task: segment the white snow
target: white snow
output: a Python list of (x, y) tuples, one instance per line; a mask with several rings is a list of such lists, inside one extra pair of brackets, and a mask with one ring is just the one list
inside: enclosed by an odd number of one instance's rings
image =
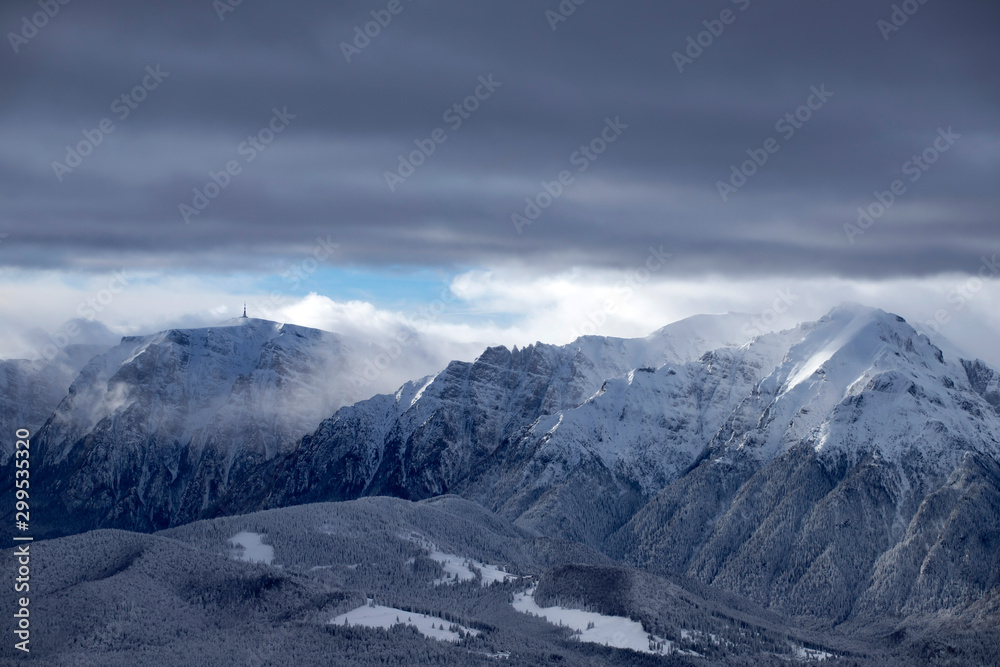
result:
[(785, 386), (785, 391), (789, 391), (817, 371), (848, 343), (867, 325), (871, 323), (872, 318), (870, 312), (852, 312), (850, 318), (846, 323), (838, 322), (838, 327), (831, 327), (830, 337), (822, 336), (809, 337), (795, 350), (799, 357)]
[[(225, 482), (233, 460), (251, 450), (268, 458), (292, 448), (339, 407), (353, 401), (346, 383), (329, 382), (328, 378), (340, 372), (350, 360), (340, 336), (329, 332), (249, 318), (238, 318), (213, 327), (169, 330), (147, 336), (123, 338), (121, 343), (92, 360), (74, 383), (74, 390), (55, 414), (51, 436), (59, 448), (56, 460), (64, 459), (78, 440), (110, 420), (136, 431), (132, 437), (164, 444), (146, 451), (146, 455), (175, 472), (189, 449), (194, 455), (207, 447), (224, 449), (226, 465), (222, 472)], [(134, 458), (113, 456), (111, 464), (114, 468), (132, 466)], [(141, 404), (144, 419), (126, 418), (133, 404)], [(113, 476), (123, 473), (108, 471)]]
[(424, 636), (435, 640), (456, 642), (460, 640), (459, 631), (478, 636), (479, 631), (455, 624), (438, 617), (405, 611), (395, 608), (372, 604), (371, 598), (367, 604), (332, 619), (329, 623), (337, 625), (359, 625), (364, 627), (388, 629), (399, 624), (413, 626)]
[(446, 553), (437, 550), (429, 551), (428, 557), (441, 564), (445, 572), (446, 578), (435, 580), (435, 585), (456, 583), (462, 581), (472, 581), (475, 577), (475, 570), (479, 571), (482, 577), (481, 586), (488, 586), (493, 583), (506, 581), (517, 577), (501, 571), (498, 567), (460, 556)]
[(799, 645), (795, 645), (793, 648), (795, 658), (802, 661), (822, 661), (826, 659), (835, 657), (835, 655), (831, 653), (819, 650), (809, 649)]
[(729, 347), (716, 350), (708, 357), (687, 363), (667, 363), (655, 369), (647, 368), (632, 370), (621, 377), (606, 380), (599, 391), (578, 407), (540, 417), (524, 435), (519, 447), (544, 451), (538, 458), (539, 465), (526, 466), (520, 473), (519, 488), (545, 491), (561, 483), (586, 460), (596, 456), (607, 469), (624, 474), (638, 482), (647, 495), (654, 496), (692, 463), (743, 399), (752, 393), (754, 385), (780, 364), (789, 346), (800, 338), (801, 333), (765, 334), (740, 347)]
[[(396, 401), (401, 405), (406, 405), (407, 408), (411, 407), (418, 402), (423, 395), (428, 386), (432, 384), (439, 374), (434, 374), (413, 382), (404, 384), (395, 394)], [(407, 400), (409, 393), (412, 393), (414, 388), (416, 390), (411, 399)]]
[(441, 565), (445, 573), (445, 577), (435, 580), (433, 585), (453, 584), (461, 582), (474, 580), (477, 570), (481, 575), (481, 586), (488, 586), (494, 583), (516, 579), (520, 577), (508, 573), (494, 565), (486, 564), (476, 560), (458, 555), (443, 552), (432, 542), (426, 538), (414, 533), (399, 536), (410, 541), (415, 542), (428, 551), (428, 557)]
[(262, 535), (252, 532), (244, 531), (238, 533), (230, 539), (230, 543), (235, 546), (231, 553), (233, 558), (249, 562), (261, 562), (271, 566), (274, 556), (274, 551), (273, 547), (262, 542)]
[[(725, 347), (738, 347), (751, 340), (758, 333), (759, 319), (747, 314), (730, 312), (725, 314), (703, 314), (686, 318), (665, 326), (644, 339), (649, 344), (653, 344), (664, 349), (664, 362), (668, 361), (681, 364), (698, 360), (706, 352)], [(632, 369), (648, 364), (634, 363)]]
[[(896, 461), (918, 446), (923, 466), (950, 470), (963, 450), (997, 451), (1000, 447), (1000, 423), (995, 412), (972, 390), (964, 369), (956, 360), (947, 360), (940, 351), (902, 319), (879, 310), (845, 303), (816, 322), (799, 327), (800, 338), (789, 347), (784, 359), (735, 410), (720, 437), (733, 434), (726, 446), (753, 452), (765, 462), (803, 442), (826, 456), (849, 455), (854, 461), (872, 450), (887, 460)], [(978, 418), (969, 420), (970, 411)]]
[[(539, 607), (534, 601), (534, 587), (525, 592), (515, 595), (512, 605), (519, 612), (543, 618), (550, 624), (565, 626), (579, 632), (577, 636), (580, 641), (600, 644), (617, 648), (629, 649), (646, 653), (667, 654), (674, 651), (673, 643), (647, 633), (640, 623), (624, 617), (608, 616), (596, 613), (556, 606), (544, 608)], [(663, 650), (653, 651), (649, 646), (652, 640), (663, 644)]]

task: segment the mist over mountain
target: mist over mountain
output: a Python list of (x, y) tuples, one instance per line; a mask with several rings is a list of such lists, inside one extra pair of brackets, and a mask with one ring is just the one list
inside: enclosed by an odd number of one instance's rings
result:
[(18, 0), (0, 3), (5, 49), (0, 76), (0, 489), (7, 585), (0, 664), (53, 667), (604, 666), (1000, 665), (1000, 162), (1000, 3), (977, 0), (721, 0), (717, 2), (469, 1)]
[[(0, 360), (0, 432), (11, 434), (22, 428), (34, 434), (41, 427), (66, 395), (71, 384), (81, 370), (91, 358), (109, 348), (111, 343), (91, 341), (79, 342), (52, 349), (49, 356), (35, 359), (16, 359)], [(13, 440), (5, 438), (0, 441), (0, 465), (7, 462), (14, 448)]]
[[(834, 659), (857, 659), (915, 650), (908, 633), (919, 627), (970, 656), (979, 654), (941, 621), (955, 617), (970, 626), (996, 623), (1000, 584), (1000, 373), (981, 361), (947, 353), (896, 315), (849, 303), (818, 319), (781, 332), (755, 334), (746, 315), (690, 317), (637, 340), (587, 335), (565, 346), (489, 347), (472, 362), (452, 362), (435, 374), (403, 384), (397, 391), (348, 404), (356, 352), (334, 333), (242, 317), (214, 327), (127, 338), (85, 363), (58, 403), (56, 381), (34, 403), (36, 412), (50, 410), (35, 439), (33, 483), (38, 535), (56, 538), (97, 528), (149, 532), (230, 516), (270, 540), (302, 540), (311, 529), (241, 520), (255, 512), (337, 501), (349, 508), (369, 497), (396, 497), (402, 508), (448, 495), (481, 513), (477, 519), (543, 545), (553, 539), (570, 551), (551, 562), (518, 565), (521, 573), (543, 578), (534, 603), (639, 620), (656, 654), (709, 656), (690, 629), (672, 625), (684, 596), (729, 595), (728, 619), (716, 635), (751, 619), (759, 627), (752, 646), (728, 639), (732, 656), (797, 645)], [(608, 589), (583, 589), (567, 568), (584, 564), (608, 568)], [(390, 585), (398, 555), (382, 546), (366, 560), (381, 563), (380, 585)], [(465, 545), (449, 552), (481, 564), (499, 555)], [(99, 533), (105, 548), (116, 550), (129, 533)], [(425, 535), (418, 540), (433, 561), (442, 546)], [(350, 598), (356, 584), (342, 581), (332, 587)], [(795, 641), (779, 638), (779, 628), (800, 633)], [(821, 640), (801, 634), (808, 626), (824, 633)], [(8, 460), (3, 473), (11, 486), (14, 468)], [(660, 578), (680, 587), (667, 596)], [(393, 539), (416, 528), (406, 520)]]

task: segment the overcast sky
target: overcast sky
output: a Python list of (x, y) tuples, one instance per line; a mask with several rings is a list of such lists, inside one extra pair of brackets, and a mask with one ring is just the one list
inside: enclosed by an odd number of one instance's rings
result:
[[(563, 342), (623, 279), (642, 278), (601, 330), (634, 336), (693, 312), (764, 312), (786, 289), (798, 290), (791, 315), (810, 316), (848, 297), (924, 320), (943, 309), (956, 339), (978, 327), (974, 344), (988, 344), (1000, 296), (984, 258), (1000, 251), (1000, 4), (979, 1), (743, 0), (700, 2), (569, 0), (306, 2), (69, 2), (48, 18), (37, 1), (15, 0), (2, 3), (0, 61), (0, 316), (15, 330), (52, 327), (83, 313), (123, 330), (231, 316), (248, 298), (262, 315), (268, 298), (302, 321), (340, 327), (346, 312), (409, 319), (443, 293), (451, 299), (443, 320), (457, 337), (490, 343)], [(124, 270), (129, 284), (98, 310), (79, 308)], [(984, 279), (960, 301), (953, 295), (977, 272)], [(321, 319), (333, 307), (342, 319)], [(859, 206), (873, 214), (859, 222)]]

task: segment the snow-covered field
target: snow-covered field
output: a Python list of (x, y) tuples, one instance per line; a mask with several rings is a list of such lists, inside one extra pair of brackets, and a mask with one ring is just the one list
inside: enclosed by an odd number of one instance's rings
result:
[[(654, 636), (644, 631), (641, 624), (625, 617), (607, 616), (597, 613), (555, 606), (544, 608), (539, 607), (534, 599), (534, 587), (525, 592), (516, 595), (512, 604), (516, 611), (544, 618), (549, 624), (566, 626), (578, 632), (579, 641), (601, 644), (613, 647), (658, 654), (673, 652), (673, 643)], [(651, 641), (662, 645), (662, 649), (650, 650)]]
[(359, 625), (364, 627), (388, 629), (399, 624), (413, 626), (424, 636), (435, 640), (456, 642), (460, 640), (459, 631), (478, 636), (479, 631), (455, 624), (438, 617), (404, 611), (399, 609), (371, 604), (371, 598), (367, 604), (332, 619), (329, 623), (337, 625)]
[(794, 649), (796, 659), (803, 661), (822, 661), (826, 659), (836, 657), (834, 654), (824, 651), (805, 648), (804, 646), (795, 646)]
[(250, 562), (261, 562), (271, 566), (274, 556), (274, 550), (272, 546), (263, 543), (261, 534), (243, 531), (230, 538), (230, 543), (235, 546), (231, 553), (233, 558)]
[(520, 578), (516, 575), (510, 574), (493, 565), (485, 564), (473, 559), (440, 551), (434, 543), (419, 535), (412, 533), (400, 537), (415, 542), (428, 551), (428, 557), (441, 565), (445, 573), (444, 577), (434, 581), (434, 585), (452, 584), (475, 579), (475, 570), (481, 573), (481, 586), (488, 586), (494, 583)]
[(436, 550), (429, 551), (428, 557), (442, 565), (445, 572), (445, 578), (435, 580), (434, 585), (451, 584), (463, 581), (472, 581), (475, 577), (474, 570), (478, 570), (482, 575), (481, 586), (488, 586), (493, 583), (518, 578), (502, 571), (498, 567), (460, 556), (446, 553)]

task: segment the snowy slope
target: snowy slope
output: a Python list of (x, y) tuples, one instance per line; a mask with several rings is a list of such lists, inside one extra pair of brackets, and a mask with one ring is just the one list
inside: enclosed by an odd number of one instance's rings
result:
[(68, 531), (97, 525), (149, 529), (203, 517), (313, 502), (383, 495), (419, 500), (452, 493), (476, 502), (530, 533), (580, 542), (648, 570), (683, 574), (743, 596), (781, 613), (847, 619), (857, 615), (932, 609), (974, 602), (999, 583), (1000, 561), (988, 545), (1000, 542), (997, 462), (1000, 458), (1000, 375), (984, 364), (947, 355), (900, 318), (877, 309), (845, 304), (815, 322), (745, 340), (745, 316), (693, 317), (640, 339), (585, 337), (564, 346), (492, 347), (472, 362), (453, 362), (435, 375), (407, 383), (395, 392), (336, 409), (347, 349), (333, 334), (255, 320), (233, 322), (221, 327), (129, 339), (87, 365), (40, 436), (43, 464), (38, 477), (58, 500), (41, 516), (69, 515)]
[[(760, 385), (754, 397), (741, 405), (726, 443), (728, 448), (747, 449), (766, 461), (803, 442), (830, 457), (845, 455), (851, 462), (874, 450), (887, 459), (897, 460), (916, 447), (925, 459), (948, 458), (944, 465), (953, 465), (965, 450), (997, 454), (1000, 450), (1000, 421), (971, 383), (962, 360), (948, 357), (899, 317), (860, 306), (844, 305), (822, 318), (789, 350), (784, 359)], [(985, 382), (981, 392), (990, 395), (989, 382)]]
[(455, 493), (488, 509), (529, 534), (578, 542), (641, 568), (698, 579), (783, 614), (853, 622), (882, 615), (968, 608), (1000, 587), (1000, 408), (1000, 374), (985, 364), (944, 352), (894, 314), (846, 304), (817, 321), (747, 340), (745, 315), (692, 317), (640, 339), (584, 337), (571, 344), (486, 349), (474, 362), (453, 362), (435, 375), (404, 384), (398, 391), (345, 406), (342, 379), (352, 351), (334, 334), (258, 320), (235, 320), (222, 326), (129, 339), (86, 365), (39, 436), (38, 483), (49, 493), (39, 515), (68, 518), (57, 529), (72, 532), (100, 525), (146, 530), (204, 517), (314, 502), (384, 495), (417, 500)]
[(646, 338), (656, 340), (668, 350), (667, 360), (677, 363), (685, 363), (698, 360), (706, 352), (725, 347), (739, 347), (762, 333), (757, 331), (756, 318), (748, 314), (730, 312), (725, 314), (705, 314), (692, 316), (667, 325)]
[(560, 534), (596, 546), (650, 498), (692, 466), (733, 411), (759, 381), (779, 362), (790, 338), (796, 336), (795, 331), (766, 335), (738, 348), (722, 348), (706, 354), (698, 361), (682, 364), (668, 363), (657, 369), (646, 367), (631, 371), (624, 378), (608, 380), (594, 396), (579, 407), (539, 418), (522, 437), (504, 450), (497, 475), (486, 475), (470, 483), (469, 493), (526, 528), (548, 533), (557, 530)]
[[(571, 451), (583, 450), (599, 459), (602, 465), (637, 482), (645, 493), (655, 493), (692, 463), (713, 437), (729, 415), (781, 358), (783, 345), (790, 333), (766, 335), (739, 348), (721, 348), (687, 364), (668, 363), (657, 369), (645, 367), (630, 371), (625, 377), (608, 380), (597, 393), (581, 406), (539, 419), (524, 437), (523, 443), (551, 451), (561, 451), (564, 457), (572, 457)], [(521, 483), (541, 482), (552, 483), (549, 475), (532, 474)]]
[(233, 473), (288, 451), (338, 405), (342, 397), (335, 379), (345, 363), (338, 336), (317, 330), (254, 319), (235, 319), (216, 327), (188, 330), (172, 330), (146, 337), (128, 337), (106, 354), (96, 357), (83, 369), (39, 437), (39, 476), (47, 476), (70, 514), (81, 513), (83, 522), (146, 529), (195, 518), (213, 503)]
[(457, 642), (465, 635), (478, 635), (479, 631), (449, 622), (442, 618), (374, 604), (370, 599), (366, 604), (336, 617), (331, 620), (331, 624), (348, 626), (348, 625), (388, 629), (397, 625), (405, 625), (412, 626), (425, 637), (441, 641)]
[(612, 538), (610, 549), (646, 567), (684, 573), (786, 613), (845, 619), (857, 614), (881, 615), (921, 609), (964, 608), (1000, 584), (1000, 559), (988, 546), (1000, 538), (997, 462), (1000, 458), (1000, 420), (990, 400), (995, 375), (982, 365), (948, 357), (900, 318), (879, 310), (847, 305), (808, 325), (772, 372), (755, 386), (723, 426), (697, 466), (659, 493)]
[[(635, 368), (685, 362), (701, 356), (722, 338), (743, 342), (745, 335), (739, 332), (747, 318), (728, 315), (686, 319), (639, 340), (588, 336), (562, 347), (539, 343), (521, 349), (489, 348), (473, 362), (453, 362), (434, 377), (405, 385), (393, 398), (378, 396), (340, 411), (322, 424), (290, 458), (276, 463), (277, 469), (257, 476), (273, 479), (275, 486), (265, 492), (250, 478), (230, 505), (241, 510), (259, 506), (276, 507), (290, 504), (380, 494), (420, 499), (465, 488), (469, 498), (477, 494), (469, 485), (501, 474), (497, 467), (508, 443), (517, 442), (537, 418), (578, 407), (602, 388), (606, 380), (624, 377)], [(486, 504), (490, 498), (476, 496)]]
[[(543, 618), (550, 623), (568, 627), (574, 630), (578, 641), (628, 649), (635, 651), (654, 654), (669, 654), (674, 651), (672, 644), (646, 632), (641, 624), (628, 618), (603, 615), (602, 614), (557, 606), (541, 607), (534, 601), (534, 588), (524, 592), (516, 594), (511, 605), (519, 612)], [(663, 643), (663, 648), (652, 649), (653, 644)]]
[(62, 347), (52, 359), (26, 360), (22, 359), (0, 360), (0, 433), (9, 434), (0, 440), (0, 467), (7, 462), (14, 447), (13, 434), (19, 429), (26, 429), (34, 436), (66, 395), (70, 385), (80, 370), (92, 357), (105, 351), (110, 346), (75, 344)]

